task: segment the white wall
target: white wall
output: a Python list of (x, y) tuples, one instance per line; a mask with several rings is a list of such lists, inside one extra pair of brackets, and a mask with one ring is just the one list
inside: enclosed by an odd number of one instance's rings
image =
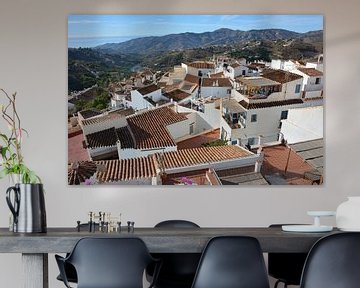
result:
[(288, 116), (287, 120), (282, 120), (281, 134), (282, 132), (285, 138), (289, 144), (323, 138), (323, 109), (322, 105), (317, 107), (312, 107), (293, 109), (289, 109)]
[(119, 116), (121, 117), (117, 117), (105, 120), (106, 121), (99, 122), (92, 124), (86, 125), (82, 125), (82, 129), (84, 134), (86, 135), (94, 133), (108, 129), (113, 127), (116, 129), (124, 127), (128, 125), (125, 115), (124, 117)]
[[(202, 86), (201, 89), (201, 96), (205, 98), (208, 97), (213, 96), (211, 97), (224, 98), (230, 96), (231, 92), (232, 87), (228, 87), (210, 86)], [(230, 93), (228, 93), (229, 91)]]
[[(24, 140), (24, 155), (27, 162), (42, 178), (46, 188), (46, 201), (49, 226), (76, 226), (76, 220), (84, 221), (89, 210), (110, 211), (114, 213), (122, 212), (124, 220), (134, 220), (137, 226), (151, 226), (166, 218), (187, 218), (203, 226), (265, 226), (277, 222), (311, 222), (305, 211), (316, 209), (324, 210), (333, 209), (349, 195), (360, 195), (358, 186), (360, 134), (359, 92), (353, 88), (359, 77), (360, 26), (358, 14), (360, 4), (359, 0), (292, 0), (260, 0), (256, 1), (234, 0), (225, 0), (220, 4), (214, 0), (155, 0), (151, 1), (143, 0), (134, 1), (122, 0), (79, 0), (75, 1), (57, 0), (1, 0), (0, 16), (1, 51), (0, 56), (0, 86), (10, 92), (17, 91), (19, 108), (24, 126), (30, 133), (30, 137)], [(232, 14), (237, 13), (276, 13), (321, 13), (325, 15), (325, 60), (326, 64), (325, 75), (325, 128), (326, 157), (325, 184), (320, 187), (223, 187), (221, 193), (214, 187), (165, 187), (140, 186), (136, 187), (67, 187), (67, 168), (67, 15), (79, 13), (119, 13), (152, 14), (177, 13)], [(20, 288), (20, 256), (0, 254), (0, 277), (3, 287)], [(54, 258), (50, 255), (50, 288), (64, 287), (54, 279), (57, 273)], [(0, 203), (0, 226), (8, 225), (8, 210), (3, 193), (3, 199)], [(3, 179), (0, 183), (3, 192), (9, 184)], [(352, 105), (338, 105), (342, 98)], [(324, 222), (334, 223), (332, 219)]]

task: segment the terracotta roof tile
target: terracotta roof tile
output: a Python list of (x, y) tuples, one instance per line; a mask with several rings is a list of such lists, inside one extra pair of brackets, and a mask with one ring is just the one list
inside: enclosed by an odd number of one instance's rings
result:
[(96, 148), (101, 147), (112, 146), (116, 145), (117, 141), (120, 140), (121, 146), (123, 148), (134, 148), (134, 142), (132, 138), (131, 134), (127, 127), (123, 127), (116, 130), (113, 126), (112, 128), (106, 129), (101, 131), (86, 135), (86, 138), (88, 145), (89, 148)]
[(262, 102), (254, 103), (255, 102), (250, 103), (245, 101), (246, 100), (242, 100), (238, 103), (246, 109), (256, 109), (274, 107), (281, 106), (298, 104), (302, 104), (304, 100), (296, 98), (298, 99), (292, 99), (277, 101), (266, 102)]
[(83, 118), (86, 119), (96, 116), (103, 114), (99, 111), (95, 109), (86, 109), (88, 110), (84, 110), (77, 112), (80, 113)]
[(101, 116), (98, 117), (85, 120), (81, 121), (84, 126), (91, 125), (108, 121), (112, 121), (116, 119), (125, 117), (129, 115), (133, 114), (133, 109), (131, 108), (127, 109), (122, 110), (122, 112), (118, 111), (115, 113), (111, 113)]
[(124, 159), (118, 160), (96, 161), (97, 164), (105, 166), (104, 172), (98, 172), (97, 177), (100, 182), (114, 182), (132, 180), (144, 178), (148, 178), (156, 176), (155, 165), (152, 157), (140, 157), (138, 158)]
[(150, 85), (142, 88), (141, 88), (137, 90), (140, 94), (145, 95), (146, 95), (155, 91), (159, 89), (160, 89), (157, 85), (153, 84)]
[(224, 72), (222, 72), (222, 71), (217, 73), (211, 74), (210, 73), (210, 78), (224, 78), (225, 77)]
[(228, 65), (232, 67), (235, 68), (242, 66), (238, 63), (236, 62), (230, 65)]
[(298, 70), (309, 76), (315, 77), (318, 76), (323, 76), (323, 72), (320, 71), (315, 69), (316, 68), (300, 68), (302, 67), (298, 68)]
[(93, 176), (97, 170), (97, 166), (94, 162), (88, 161), (80, 161), (68, 165), (68, 184), (71, 185), (78, 185)]
[(119, 141), (120, 139), (121, 147), (122, 148), (134, 148), (135, 146), (134, 141), (128, 127), (123, 127), (115, 130), (118, 138)]
[(187, 75), (185, 76), (184, 81), (190, 82), (195, 84), (199, 84), (200, 77), (189, 74), (185, 74)]
[(263, 77), (274, 81), (282, 83), (282, 84), (290, 82), (303, 78), (302, 76), (292, 73), (287, 71), (279, 70), (268, 69), (263, 71)]
[(202, 85), (204, 87), (214, 87), (212, 86), (219, 87), (232, 87), (232, 85), (229, 79), (227, 78), (203, 78)]
[(196, 148), (184, 149), (176, 151), (166, 152), (162, 154), (156, 154), (157, 159), (163, 158), (163, 164), (165, 169), (168, 169), (180, 167), (184, 167), (202, 164), (219, 162), (226, 160), (239, 158), (248, 156), (253, 154), (238, 146), (229, 145), (227, 146), (206, 147)]
[(167, 131), (166, 126), (174, 123), (182, 121), (187, 120), (186, 116), (175, 112), (175, 111), (168, 106), (147, 111), (143, 113), (137, 115), (131, 116), (127, 118), (130, 128), (133, 133), (135, 140), (135, 147), (138, 149), (146, 149), (159, 148), (167, 146), (176, 146), (175, 142)]
[(114, 127), (107, 129), (95, 133), (89, 134), (85, 136), (88, 144), (89, 149), (90, 148), (95, 148), (99, 147), (112, 146), (116, 145), (117, 138), (116, 131)]
[(183, 100), (188, 97), (192, 95), (179, 89), (176, 89), (171, 91), (163, 95), (165, 96), (176, 101), (180, 101)]
[(215, 64), (211, 62), (203, 61), (196, 61), (194, 62), (193, 62), (189, 64), (188, 65), (188, 66), (199, 69), (213, 69), (215, 68)]

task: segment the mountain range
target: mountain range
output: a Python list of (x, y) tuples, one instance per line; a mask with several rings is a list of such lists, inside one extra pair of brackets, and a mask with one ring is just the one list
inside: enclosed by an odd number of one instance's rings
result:
[(163, 36), (154, 36), (138, 38), (119, 43), (109, 43), (95, 47), (94, 49), (104, 53), (117, 54), (119, 53), (124, 54), (129, 53), (148, 54), (156, 52), (162, 52), (175, 51), (187, 49), (215, 46), (241, 44), (251, 41), (257, 40), (262, 41), (269, 40), (302, 39), (306, 42), (322, 42), (323, 34), (323, 30), (311, 31), (304, 33), (300, 33), (283, 29), (273, 29), (251, 30), (247, 31), (235, 30), (225, 28), (221, 28), (212, 32), (196, 33), (189, 32), (177, 34), (171, 34)]

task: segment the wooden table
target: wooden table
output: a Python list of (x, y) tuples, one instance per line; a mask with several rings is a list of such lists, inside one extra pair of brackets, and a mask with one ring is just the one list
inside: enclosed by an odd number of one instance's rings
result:
[(314, 243), (320, 238), (326, 235), (337, 233), (337, 230), (330, 233), (291, 233), (281, 231), (281, 228), (202, 228), (198, 229), (194, 228), (181, 229), (147, 228), (135, 228), (135, 231), (130, 233), (125, 229), (120, 233), (116, 232), (108, 233), (83, 231), (79, 232), (74, 228), (49, 228), (47, 233), (40, 234), (23, 234), (13, 233), (4, 228), (0, 228), (0, 253), (22, 253), (22, 259), (24, 288), (48, 288), (48, 253), (63, 253), (70, 252), (78, 240), (83, 237), (139, 237), (145, 242), (148, 248), (151, 253), (201, 253), (208, 240), (214, 236), (227, 235), (244, 235), (254, 237), (258, 239), (262, 248), (263, 252), (293, 252), (297, 253), (304, 252), (308, 252)]

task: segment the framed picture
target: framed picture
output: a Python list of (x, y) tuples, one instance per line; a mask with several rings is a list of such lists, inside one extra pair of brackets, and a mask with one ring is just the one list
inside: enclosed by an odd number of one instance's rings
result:
[(69, 15), (68, 22), (68, 185), (88, 184), (93, 185), (181, 185), (186, 186), (209, 185), (309, 185), (323, 183), (323, 95), (323, 15)]

